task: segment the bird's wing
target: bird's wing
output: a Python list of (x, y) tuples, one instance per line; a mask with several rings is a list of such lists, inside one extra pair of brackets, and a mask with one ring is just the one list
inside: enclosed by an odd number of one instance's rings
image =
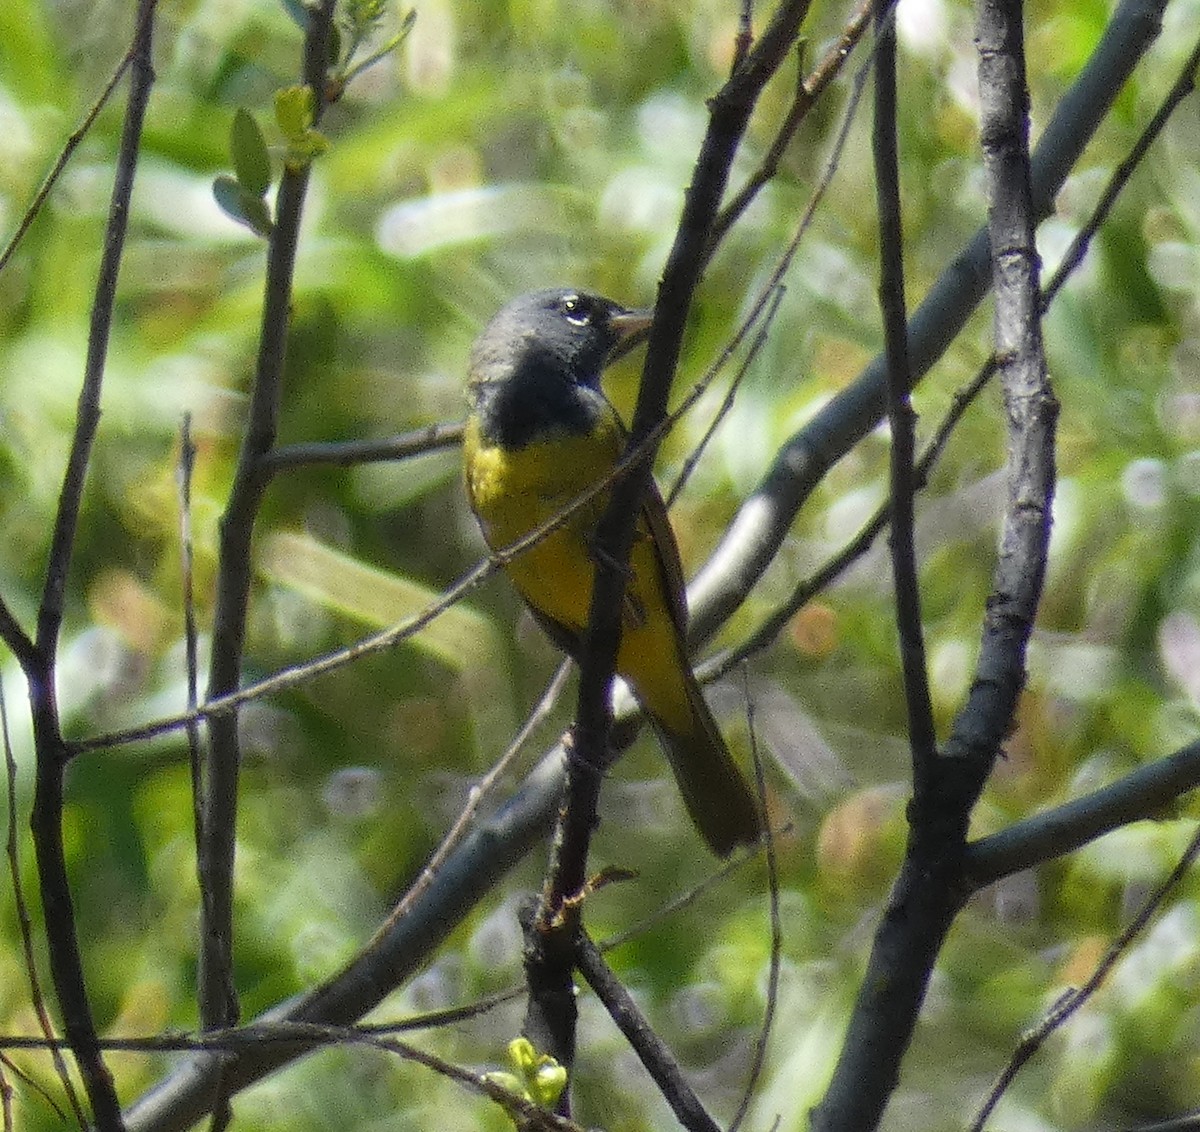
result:
[(663, 498), (656, 484), (651, 480), (644, 497), (642, 511), (644, 521), (654, 545), (664, 588), (675, 625), (681, 639), (686, 632), (687, 614), (685, 581), (681, 559)]

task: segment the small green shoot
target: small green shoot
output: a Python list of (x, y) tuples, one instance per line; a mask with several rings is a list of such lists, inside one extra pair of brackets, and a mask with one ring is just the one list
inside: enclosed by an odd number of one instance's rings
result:
[(547, 1109), (553, 1109), (567, 1084), (567, 1070), (549, 1055), (539, 1054), (527, 1038), (519, 1037), (509, 1043), (508, 1053), (514, 1072), (499, 1071), (486, 1074), (485, 1079), (526, 1100)]
[(284, 160), (288, 169), (297, 173), (328, 149), (328, 139), (314, 128), (315, 114), (315, 95), (311, 88), (305, 85), (295, 85), (277, 91), (275, 97), (275, 118), (286, 144)]

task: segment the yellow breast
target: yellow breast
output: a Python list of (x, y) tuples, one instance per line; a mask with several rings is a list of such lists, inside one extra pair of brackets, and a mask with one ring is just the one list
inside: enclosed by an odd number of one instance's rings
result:
[[(495, 550), (506, 549), (551, 520), (612, 471), (624, 445), (620, 431), (583, 436), (559, 435), (510, 451), (482, 442), (476, 423), (470, 421), (464, 441), (468, 493), (487, 542)], [(681, 640), (661, 559), (643, 513), (639, 518), (630, 560), (617, 671), (630, 682), (638, 696), (662, 722), (684, 733), (691, 724)], [(554, 532), (522, 551), (506, 565), (506, 572), (527, 604), (575, 638), (583, 637), (588, 621), (595, 566), (592, 544), (595, 529), (610, 496), (604, 489)]]
[[(589, 435), (554, 435), (514, 450), (486, 444), (473, 421), (469, 423), (465, 444), (468, 457), (466, 475), (469, 496), (487, 542), (495, 550), (505, 549), (549, 522), (589, 489), (609, 476), (620, 454), (621, 440), (618, 432), (600, 432)], [(594, 563), (590, 551), (590, 537), (607, 502), (608, 492), (603, 490), (560, 528), (520, 554), (505, 568), (520, 592), (535, 609), (577, 634), (586, 627)]]

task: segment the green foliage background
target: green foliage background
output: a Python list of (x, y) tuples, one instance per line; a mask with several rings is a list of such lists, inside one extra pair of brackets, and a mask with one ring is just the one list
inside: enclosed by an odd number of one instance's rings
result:
[[(711, 96), (727, 70), (736, 4), (656, 0), (428, 0), (403, 51), (359, 77), (321, 124), (332, 148), (316, 163), (298, 265), (281, 441), (374, 438), (462, 416), (462, 373), (472, 335), (505, 298), (531, 287), (576, 283), (633, 304), (651, 302)], [(1197, 300), (1197, 118), (1194, 98), (1182, 108), (1045, 326), (1050, 364), (1064, 408), (1054, 555), (1019, 726), (978, 814), (981, 832), (1082, 792), (1194, 738), (1200, 697), (1200, 345)], [(216, 524), (230, 481), (256, 348), (265, 245), (216, 209), (210, 183), (227, 168), (230, 122), (243, 106), (268, 130), (274, 90), (297, 81), (299, 32), (273, 0), (167, 0), (159, 13), (153, 91), (106, 380), (103, 417), (72, 576), (60, 692), (73, 735), (109, 730), (180, 708), (184, 693), (177, 472), (181, 418), (191, 412), (199, 450), (193, 488), (199, 622), (209, 621)], [(237, 979), (247, 1017), (330, 974), (363, 943), (520, 722), (557, 662), (502, 581), (491, 582), (421, 640), (248, 710), (239, 856)], [(903, 838), (906, 763), (885, 556), (878, 549), (719, 695), (725, 724), (744, 753), (746, 687), (768, 761), (773, 814), (794, 823), (781, 848), (785, 940), (781, 1002), (754, 1124), (798, 1128), (821, 1091)], [(1193, 823), (1184, 807), (981, 896), (953, 930), (887, 1127), (959, 1128), (1027, 1025), (1089, 966), (1186, 843)], [(293, 471), (275, 481), (261, 523), (249, 655), (257, 675), (343, 645), (421, 605), (481, 557), (452, 450), (400, 464)], [(106, 1034), (144, 1034), (193, 1026), (196, 893), (185, 744), (176, 737), (80, 759), (69, 775), (68, 841), (89, 980)], [(91, 130), (0, 281), (0, 593), (31, 624), (75, 410), (121, 110), (119, 97)], [(687, 563), (699, 565), (782, 441), (880, 347), (867, 117), (860, 114), (830, 193), (792, 268), (776, 329), (673, 514)], [(1200, 1106), (1200, 905), (1192, 882), (1120, 965), (1112, 983), (1021, 1077), (996, 1127), (1102, 1129)], [(763, 875), (755, 863), (612, 956), (719, 1115), (733, 1111), (763, 1007), (768, 944)], [(902, 161), (910, 293), (914, 303), (984, 218), (976, 137), (971, 6), (953, 0), (901, 4)], [(13, 0), (0, 7), (0, 223), (8, 232), (129, 41), (128, 4)], [(990, 575), (1004, 420), (991, 390), (965, 419), (920, 508), (925, 610), (939, 724), (946, 727), (966, 688)], [(505, 1126), (499, 1112), (384, 1054), (343, 1049), (313, 1057), (235, 1100), (244, 1129), (414, 1127)], [(700, 294), (679, 379), (684, 389), (712, 359), (790, 235), (831, 150), (858, 54), (790, 146), (781, 171), (721, 251)], [(639, 878), (596, 895), (587, 912), (597, 935), (626, 928), (712, 869), (646, 739), (610, 782), (596, 862), (638, 868)], [(801, 515), (784, 553), (722, 638), (731, 643), (855, 530), (885, 493), (886, 439), (877, 433), (836, 467)], [(451, 947), (380, 1012), (385, 1018), (459, 1003), (520, 981), (516, 902), (539, 882), (540, 855), (456, 933)], [(1050, 265), (1174, 77), (1200, 5), (1182, 0), (1041, 231)], [(670, 1120), (611, 1026), (585, 996), (579, 1117), (612, 1130), (663, 1127)], [(1103, 31), (1107, 4), (1040, 2), (1028, 11), (1034, 133)], [(34, 1032), (11, 885), (0, 886), (0, 1033)], [(984, 311), (916, 394), (925, 434), (990, 350)], [(420, 1038), (445, 1057), (500, 1068), (519, 1006)], [(31, 772), (23, 680), (10, 657), (3, 664), (24, 831)], [(720, 404), (714, 389), (664, 445), (659, 476), (668, 483)], [(741, 175), (764, 150), (792, 92), (780, 82), (754, 118)], [(170, 1059), (113, 1057), (123, 1100), (154, 1083)], [(848, 18), (848, 6), (820, 0), (808, 24), (809, 64)], [(59, 1119), (31, 1087), (16, 1083), (21, 1128), (58, 1128)], [(609, 378), (617, 402), (630, 404), (638, 370), (626, 363)], [(13, 1053), (24, 1071), (56, 1090), (43, 1055)], [(569, 696), (540, 737), (546, 744), (569, 718)], [(22, 843), (22, 877), (36, 894), (30, 849)]]

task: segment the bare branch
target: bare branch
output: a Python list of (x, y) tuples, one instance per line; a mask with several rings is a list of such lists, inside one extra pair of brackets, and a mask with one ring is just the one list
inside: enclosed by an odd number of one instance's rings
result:
[(638, 1007), (633, 997), (611, 970), (593, 941), (585, 935), (581, 935), (576, 946), (576, 961), (580, 971), (634, 1051), (683, 1127), (690, 1132), (719, 1132), (720, 1127), (709, 1114), (681, 1071), (676, 1059)]
[(373, 462), (400, 460), (453, 446), (461, 442), (463, 427), (461, 422), (430, 425), (399, 436), (378, 440), (340, 442), (317, 442), (273, 448), (262, 457), (261, 465), (273, 473), (289, 468), (326, 465), (347, 466)]
[[(89, 131), (139, 50), (139, 35), (134, 35), (129, 48), (121, 59), (99, 95), (74, 131), (69, 135), (53, 165), (23, 214), (14, 232), (0, 253), (0, 272), (5, 268), (40, 212), (58, 180), (74, 153)], [(145, 15), (143, 21), (152, 18), (153, 9), (152, 5)]]
[[(739, 1132), (747, 1114), (766, 1065), (767, 1052), (778, 1002), (783, 946), (783, 927), (780, 909), (780, 887), (776, 832), (771, 827), (769, 820), (764, 820), (762, 842), (764, 846), (769, 900), (770, 932), (770, 956), (766, 992), (766, 1003), (759, 1033), (756, 1037), (750, 1069), (740, 1102), (727, 1132)], [(744, 686), (747, 709), (746, 714), (757, 790), (765, 814), (766, 780), (762, 757), (758, 745), (754, 717), (754, 702), (750, 694), (749, 681), (743, 668)]]
[(1178, 886), (1200, 854), (1200, 831), (1198, 831), (1169, 875), (1144, 902), (1134, 918), (1113, 943), (1082, 986), (1070, 989), (1058, 999), (1039, 1024), (1029, 1033), (1025, 1035), (970, 1127), (970, 1132), (982, 1132), (988, 1118), (1022, 1067), (1037, 1053), (1052, 1034), (1066, 1024), (1070, 1017), (1092, 997), (1168, 897)]
[(63, 844), (64, 776), (68, 752), (62, 737), (55, 691), (55, 665), (63, 616), (65, 592), (89, 461), (100, 418), (100, 400), (118, 277), (128, 224), (129, 206), (140, 147), (144, 117), (153, 79), (151, 48), (155, 0), (139, 0), (132, 47), (130, 92), (118, 151), (103, 250), (92, 308), (86, 361), (75, 426), (52, 536), (38, 618), (35, 656), (27, 670), (36, 755), (35, 793), (31, 820), (52, 976), (66, 1033), (78, 1063), (99, 1132), (119, 1132), (124, 1126), (113, 1080), (101, 1054), (85, 982)]
[(975, 789), (981, 788), (1010, 723), (1024, 679), (1025, 651), (1040, 599), (1048, 549), (1055, 474), (1054, 447), (1058, 404), (1048, 382), (1040, 326), (1039, 260), (1035, 242), (1035, 218), (1027, 155), (1028, 123), (1020, 0), (981, 0), (978, 39), (980, 57), (981, 129), (984, 163), (989, 181), (989, 218), (994, 267), (996, 358), (1009, 421), (1009, 500), (1002, 526), (999, 555), (974, 681), (967, 702), (956, 719), (946, 754), (974, 762)]
[(1067, 854), (1110, 832), (1136, 821), (1152, 818), (1180, 796), (1200, 786), (1200, 744), (1193, 744), (1167, 757), (1148, 763), (1104, 788), (1013, 824), (1000, 832), (969, 844), (966, 868), (973, 887), (980, 888), (1011, 874)]
[(871, 0), (861, 0), (841, 34), (811, 74), (798, 83), (793, 102), (766, 155), (744, 185), (723, 208), (714, 222), (712, 242), (715, 247), (744, 213), (763, 187), (775, 176), (781, 161), (798, 128), (824, 91), (837, 76), (868, 25), (872, 4)]
[[(45, 1003), (34, 948), (31, 922), (21, 877), (17, 823), (17, 766), (12, 746), (6, 699), (0, 680), (0, 731), (2, 735), (5, 761), (8, 813), (6, 843), (6, 852), (26, 972), (29, 983), (31, 1003), (43, 1036), (50, 1042), (55, 1038), (54, 1027)], [(53, 1065), (76, 1120), (81, 1128), (86, 1128), (87, 1120), (60, 1046), (54, 1043), (51, 1047)]]
[[(777, 554), (801, 505), (833, 464), (876, 427), (885, 412), (886, 365), (882, 356), (874, 358), (855, 382), (839, 394), (781, 448), (757, 489), (749, 496), (689, 591), (692, 635), (697, 642), (707, 639), (730, 617)], [(1035, 213), (1041, 219), (1052, 212), (1054, 198), (1132, 70), (1158, 34), (1166, 0), (1123, 0), (1082, 72), (1057, 107), (1036, 148), (1032, 170)], [(924, 376), (961, 330), (991, 285), (987, 230), (981, 229), (935, 284), (909, 322), (908, 332), (913, 382)]]
[(890, 540), (896, 620), (907, 710), (915, 794), (922, 797), (930, 792), (936, 743), (926, 664), (915, 542), (914, 497), (918, 481), (914, 471), (915, 417), (908, 391), (912, 385), (907, 337), (900, 192), (896, 134), (896, 39), (893, 6), (881, 1), (875, 5), (876, 51), (873, 142), (880, 235), (880, 272), (879, 293), (885, 340), (888, 416), (891, 433), (890, 464)]
[[(275, 444), (290, 315), (291, 291), (300, 220), (310, 172), (308, 163), (286, 164), (277, 197), (276, 218), (269, 245), (259, 352), (247, 424), (227, 507), (220, 524), (219, 559), (207, 700), (232, 694), (240, 684), (252, 572), (251, 543), (258, 511), (272, 472), (262, 461)], [(238, 1010), (232, 979), (233, 919), (233, 884), (238, 786), (239, 750), (236, 713), (210, 717), (208, 746), (203, 769), (203, 798), (198, 867), (200, 888), (206, 895), (202, 905), (199, 992), (201, 1022), (207, 1029), (235, 1022)], [(305, 41), (304, 79), (314, 94), (314, 124), (325, 106), (325, 75), (335, 0), (323, 0), (309, 11)]]

